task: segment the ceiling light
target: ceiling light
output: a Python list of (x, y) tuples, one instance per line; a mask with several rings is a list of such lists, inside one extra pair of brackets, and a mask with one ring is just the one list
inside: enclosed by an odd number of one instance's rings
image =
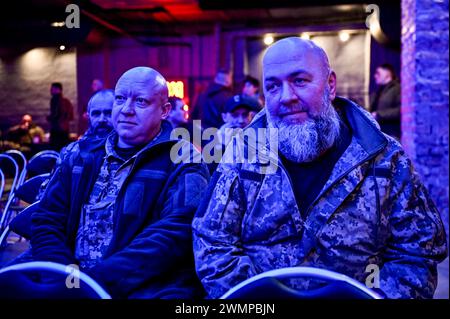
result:
[(273, 36), (269, 35), (265, 35), (264, 40), (263, 40), (266, 45), (269, 45), (273, 43), (274, 41), (274, 40)]
[(65, 46), (64, 45), (60, 45), (59, 48), (61, 51), (65, 50)]
[(65, 22), (61, 21), (62, 22), (54, 21), (56, 22), (52, 22), (51, 25), (53, 27), (63, 27), (65, 24)]
[(340, 33), (339, 31), (339, 39), (343, 42), (345, 42), (349, 40), (350, 36), (350, 34), (349, 33), (345, 31), (341, 31)]
[(302, 33), (300, 37), (303, 39), (308, 40), (310, 40), (311, 36), (307, 33)]

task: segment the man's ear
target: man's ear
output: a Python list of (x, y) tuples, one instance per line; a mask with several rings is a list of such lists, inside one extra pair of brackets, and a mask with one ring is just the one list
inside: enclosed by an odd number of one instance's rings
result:
[(162, 114), (161, 118), (164, 119), (166, 119), (168, 116), (170, 112), (172, 107), (170, 103), (169, 102), (165, 102), (167, 103), (163, 104), (162, 109)]
[(332, 69), (328, 78), (329, 92), (329, 98), (332, 102), (335, 99), (336, 95), (336, 91), (337, 83), (336, 74)]
[(222, 120), (226, 123), (227, 113), (221, 113)]

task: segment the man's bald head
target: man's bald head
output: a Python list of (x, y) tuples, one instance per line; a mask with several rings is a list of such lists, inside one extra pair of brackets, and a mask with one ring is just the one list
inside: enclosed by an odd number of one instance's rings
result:
[(166, 103), (168, 99), (168, 89), (166, 81), (162, 75), (157, 71), (149, 67), (136, 67), (124, 72), (117, 82), (116, 87), (126, 82), (140, 83), (146, 86), (156, 94), (160, 95), (162, 103)]
[(168, 90), (166, 81), (162, 75), (154, 69), (147, 67), (135, 67), (125, 72), (119, 79), (115, 88), (115, 100), (112, 113), (112, 119), (114, 127), (119, 137), (118, 142), (118, 146), (124, 148), (142, 145), (149, 142), (157, 135), (161, 128), (162, 120), (167, 118), (171, 105), (167, 102), (168, 98)]
[(291, 60), (296, 61), (304, 59), (310, 60), (314, 66), (318, 66), (323, 72), (324, 76), (328, 76), (331, 70), (331, 69), (327, 55), (323, 49), (310, 40), (303, 39), (299, 37), (288, 37), (290, 38), (285, 38), (276, 42), (267, 49), (263, 59), (263, 64), (264, 68), (275, 65), (281, 61), (286, 62)]

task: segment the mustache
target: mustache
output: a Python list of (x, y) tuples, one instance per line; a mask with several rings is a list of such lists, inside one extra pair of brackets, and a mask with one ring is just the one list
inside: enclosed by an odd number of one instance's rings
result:
[(307, 115), (311, 115), (309, 111), (309, 107), (300, 104), (296, 104), (294, 105), (288, 105), (290, 106), (281, 105), (278, 111), (278, 113), (280, 116), (301, 112), (305, 112), (309, 114)]
[(100, 123), (92, 129), (95, 131), (104, 130), (111, 130), (113, 129), (112, 125), (110, 125), (106, 123)]

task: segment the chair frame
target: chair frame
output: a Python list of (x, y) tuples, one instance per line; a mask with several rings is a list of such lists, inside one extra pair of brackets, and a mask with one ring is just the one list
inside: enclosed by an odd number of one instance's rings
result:
[(7, 154), (15, 154), (19, 156), (22, 159), (23, 163), (23, 167), (21, 171), (20, 170), (19, 178), (16, 189), (24, 182), (26, 173), (26, 166), (28, 162), (26, 158), (22, 152), (17, 150), (8, 150), (4, 153)]
[[(28, 165), (34, 161), (38, 158), (43, 157), (50, 157), (56, 159), (57, 162), (60, 156), (61, 155), (57, 152), (52, 150), (44, 150), (37, 153), (33, 156), (30, 159), (27, 164)], [(22, 172), (24, 176), (23, 177), (24, 181), (28, 172), (27, 168), (25, 167), (24, 171)], [(43, 173), (38, 174), (39, 175)]]
[(7, 154), (3, 153), (1, 155), (0, 153), (0, 158), (3, 158), (8, 160), (12, 162), (15, 170), (12, 186), (11, 184), (11, 193), (17, 188), (17, 184), (19, 180), (19, 168), (17, 163), (15, 159), (11, 156)]
[(7, 157), (15, 163), (16, 172), (16, 176), (12, 185), (10, 194), (9, 195), (8, 200), (4, 207), (1, 217), (0, 222), (0, 231), (2, 231), (8, 224), (10, 217), (11, 213), (10, 211), (10, 207), (15, 199), (15, 192), (20, 185), (20, 182), (24, 183), (28, 172), (27, 168), (32, 162), (38, 158), (49, 157), (55, 159), (57, 162), (59, 158), (59, 153), (55, 151), (51, 150), (44, 150), (34, 155), (30, 160), (29, 160), (27, 164), (23, 169), (19, 177), (18, 178), (18, 173), (19, 169), (17, 163), (14, 158), (9, 155), (5, 154), (0, 154), (0, 157)]
[(2, 170), (1, 169), (0, 167), (0, 198), (2, 198), (5, 185), (5, 177)]
[(6, 218), (6, 214), (9, 209), (9, 207), (12, 203), (14, 198), (15, 190), (16, 190), (19, 179), (19, 168), (17, 163), (15, 159), (11, 156), (7, 154), (0, 154), (0, 158), (6, 159), (12, 162), (15, 170), (14, 175), (14, 176), (9, 195), (1, 215), (0, 224), (0, 230), (4, 229), (4, 225)]
[[(0, 269), (0, 274), (11, 271), (50, 271), (58, 273), (64, 275), (71, 275), (70, 267), (68, 266), (52, 262), (35, 261), (33, 262), (28, 262), (14, 265)], [(96, 281), (86, 274), (79, 270), (79, 280), (86, 284), (102, 299), (111, 299), (111, 297)]]
[[(1, 253), (3, 248), (7, 246), (7, 239), (11, 231), (14, 232), (14, 229), (11, 229), (10, 224), (10, 222), (3, 230), (0, 235), (0, 253)], [(39, 202), (40, 201), (37, 201), (24, 208), (18, 215), (22, 213), (26, 210), (34, 209)], [(21, 239), (22, 237), (28, 240), (31, 238), (25, 238), (27, 237), (22, 234), (17, 232)]]
[(365, 293), (374, 299), (384, 299), (379, 294), (368, 288), (359, 282), (345, 275), (324, 269), (309, 267), (287, 267), (289, 268), (284, 268), (272, 270), (256, 275), (236, 285), (219, 298), (222, 299), (228, 299), (233, 294), (245, 286), (264, 278), (271, 278), (275, 277), (276, 279), (302, 277), (318, 279), (329, 281), (339, 281), (344, 282), (363, 291)]

